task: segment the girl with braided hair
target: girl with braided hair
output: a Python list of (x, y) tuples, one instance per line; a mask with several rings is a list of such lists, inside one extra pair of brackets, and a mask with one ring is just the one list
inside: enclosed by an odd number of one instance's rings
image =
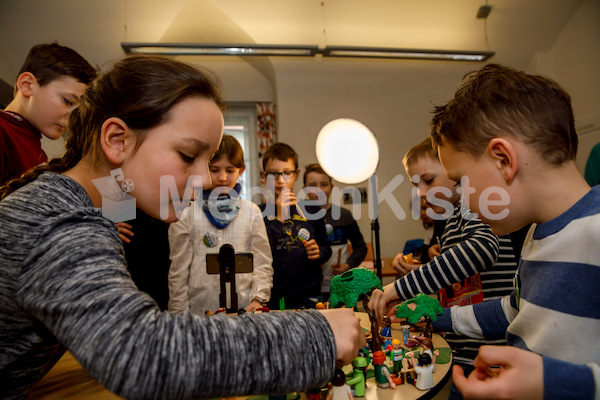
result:
[[(177, 219), (173, 201), (160, 201), (161, 176), (172, 177), (181, 199), (190, 175), (210, 186), (208, 163), (222, 138), (224, 101), (215, 77), (183, 63), (165, 58), (133, 55), (118, 62), (90, 86), (69, 121), (70, 136), (65, 156), (38, 168), (1, 189), (0, 220), (0, 399), (25, 399), (31, 388), (68, 349), (93, 377), (111, 391), (126, 398), (208, 398), (296, 391), (327, 384), (337, 364), (349, 363), (366, 341), (352, 310), (330, 310), (215, 317), (162, 312), (152, 298), (138, 290), (127, 271), (123, 248), (115, 222), (102, 215), (103, 195), (93, 182), (119, 170), (130, 183), (127, 193), (135, 199), (137, 207), (152, 217), (172, 222)], [(232, 357), (231, 348), (245, 348)]]

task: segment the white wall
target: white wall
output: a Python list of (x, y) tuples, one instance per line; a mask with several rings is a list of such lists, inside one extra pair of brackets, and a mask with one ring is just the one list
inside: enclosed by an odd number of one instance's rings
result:
[[(394, 73), (394, 61), (385, 64), (361, 61), (363, 68), (360, 74), (348, 74), (343, 63), (323, 59), (320, 63), (307, 63), (305, 78), (301, 80), (286, 71), (285, 61), (273, 61), (277, 74), (279, 121), (279, 140), (290, 144), (299, 153), (301, 166), (316, 161), (314, 145), (319, 129), (333, 118), (346, 117), (358, 119), (373, 130), (378, 139), (381, 150), (381, 158), (377, 175), (383, 186), (397, 174), (405, 175), (401, 160), (406, 151), (427, 135), (432, 103), (442, 103), (451, 98), (464, 73), (479, 68), (481, 64), (449, 64), (443, 74), (427, 75), (423, 62), (413, 62), (416, 73), (422, 69), (419, 86)], [(577, 120), (600, 110), (600, 23), (600, 2), (589, 0), (583, 2), (548, 53), (533, 55), (527, 72), (550, 75), (565, 87), (571, 94)], [(386, 203), (380, 207), (381, 249), (383, 257), (391, 257), (401, 250), (406, 240), (423, 236), (423, 230), (419, 222), (411, 220), (409, 206), (411, 185), (406, 180), (394, 192), (396, 199), (409, 216), (404, 220), (399, 220)], [(586, 159), (592, 144), (600, 140), (600, 133), (596, 132), (581, 137), (580, 155)], [(366, 240), (370, 242), (370, 223), (364, 206), (359, 224)], [(356, 186), (366, 187), (365, 183)]]
[(577, 162), (579, 168), (583, 172), (591, 148), (600, 141), (600, 51), (600, 2), (593, 0), (587, 0), (581, 4), (552, 47), (549, 52), (536, 54), (526, 71), (546, 75), (551, 77), (561, 84), (571, 95), (572, 103), (575, 116), (575, 123), (579, 137), (579, 144)]

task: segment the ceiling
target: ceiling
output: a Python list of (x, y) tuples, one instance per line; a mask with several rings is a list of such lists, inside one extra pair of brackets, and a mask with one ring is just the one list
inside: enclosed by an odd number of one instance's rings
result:
[[(36, 43), (55, 41), (74, 48), (95, 65), (102, 66), (124, 54), (119, 43), (124, 42), (253, 42), (263, 44), (301, 44), (465, 50), (491, 50), (497, 53), (490, 61), (501, 62), (519, 68), (526, 68), (533, 54), (548, 50), (582, 0), (428, 0), (126, 0), (0, 0), (0, 60), (7, 60), (0, 69), (0, 76), (6, 81), (12, 81), (29, 48)], [(287, 73), (300, 73), (311, 63), (318, 63), (319, 59), (297, 59), (284, 62)], [(493, 8), (487, 20), (476, 19), (477, 9), (486, 2)], [(446, 67), (447, 62), (421, 62), (421, 68), (433, 70)], [(406, 73), (411, 73), (411, 63), (396, 62), (395, 68), (407, 68)], [(335, 61), (346, 64), (350, 69), (354, 58)], [(272, 74), (277, 75), (276, 61)]]

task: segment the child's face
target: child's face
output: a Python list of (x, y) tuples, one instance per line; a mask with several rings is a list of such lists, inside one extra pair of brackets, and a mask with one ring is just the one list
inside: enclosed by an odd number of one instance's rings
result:
[(209, 167), (212, 184), (209, 190), (213, 190), (219, 187), (225, 186), (231, 188), (235, 187), (237, 181), (244, 171), (244, 168), (239, 168), (235, 166), (225, 157), (222, 157), (217, 160), (212, 160)]
[[(326, 175), (316, 172), (311, 172), (307, 174), (306, 179), (305, 187), (312, 187), (317, 188), (323, 191), (326, 196), (328, 202), (329, 201), (331, 194), (333, 186), (329, 177)], [(310, 200), (318, 200), (317, 193), (313, 193), (309, 192), (308, 196)]]
[[(483, 222), (489, 224), (495, 234), (500, 236), (513, 232), (529, 222), (519, 223), (519, 218), (516, 208), (502, 201), (498, 191), (504, 191), (507, 195), (505, 182), (496, 167), (497, 162), (484, 154), (477, 158), (468, 153), (457, 151), (451, 145), (447, 144), (438, 148), (440, 160), (447, 175), (452, 181), (459, 181), (463, 177), (468, 177), (468, 187), (463, 187), (463, 197), (468, 195), (468, 201), (463, 198), (463, 204), (467, 204), (472, 212), (476, 213)], [(488, 192), (485, 196), (481, 196), (484, 191)], [(511, 217), (499, 217), (504, 214)]]
[(27, 113), (24, 117), (45, 136), (51, 139), (55, 140), (61, 137), (66, 131), (68, 118), (71, 112), (79, 106), (79, 99), (88, 86), (69, 76), (63, 76), (53, 80), (45, 86), (39, 86), (36, 79), (33, 84)]
[(270, 174), (277, 172), (277, 173), (281, 173), (285, 172), (292, 175), (286, 178), (284, 175), (280, 174), (278, 176), (275, 180), (275, 195), (279, 196), (283, 188), (287, 188), (293, 191), (294, 184), (298, 178), (299, 170), (296, 170), (294, 163), (292, 159), (288, 159), (287, 161), (283, 161), (276, 159), (271, 159), (266, 162), (265, 167), (265, 173), (268, 179)]
[[(439, 161), (430, 157), (423, 157), (405, 168), (409, 178), (413, 181), (413, 185), (417, 187), (419, 196), (424, 204), (432, 209), (436, 214), (442, 214), (447, 210), (442, 206), (443, 202), (449, 202), (454, 206), (459, 201), (460, 197), (456, 190), (458, 186), (456, 182), (447, 177)], [(432, 195), (437, 200), (431, 201), (427, 200), (427, 194), (431, 189), (439, 188), (430, 194), (430, 200)], [(441, 188), (449, 190), (451, 194), (449, 197), (443, 193), (437, 191)], [(415, 174), (418, 178), (414, 178)]]
[(188, 178), (192, 175), (201, 177), (198, 181), (194, 182), (194, 186), (209, 187), (211, 183), (208, 165), (210, 158), (216, 151), (221, 140), (223, 129), (223, 117), (220, 109), (212, 100), (194, 97), (183, 100), (170, 111), (170, 118), (164, 123), (150, 130), (136, 152), (129, 156), (121, 166), (125, 178), (133, 180), (134, 188), (129, 194), (136, 198), (136, 206), (154, 218), (161, 219), (160, 214), (161, 208), (168, 208), (162, 212), (168, 211), (167, 223), (177, 221), (171, 194), (167, 192), (167, 203), (161, 203), (161, 177), (173, 177), (176, 185), (179, 198), (183, 200)]

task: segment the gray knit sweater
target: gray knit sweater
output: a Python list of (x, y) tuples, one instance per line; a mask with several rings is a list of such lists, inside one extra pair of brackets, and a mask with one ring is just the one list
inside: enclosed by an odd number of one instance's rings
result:
[(25, 398), (31, 386), (44, 375), (65, 351), (69, 349), (91, 375), (113, 392), (127, 398), (209, 398), (253, 394), (284, 393), (323, 385), (333, 376), (336, 351), (332, 332), (325, 318), (316, 311), (274, 313), (236, 317), (217, 316), (209, 317), (193, 315), (186, 312), (177, 315), (162, 312), (150, 297), (137, 289), (127, 273), (122, 244), (114, 223), (104, 218), (81, 186), (70, 178), (55, 173), (46, 173), (0, 202), (0, 399)]

